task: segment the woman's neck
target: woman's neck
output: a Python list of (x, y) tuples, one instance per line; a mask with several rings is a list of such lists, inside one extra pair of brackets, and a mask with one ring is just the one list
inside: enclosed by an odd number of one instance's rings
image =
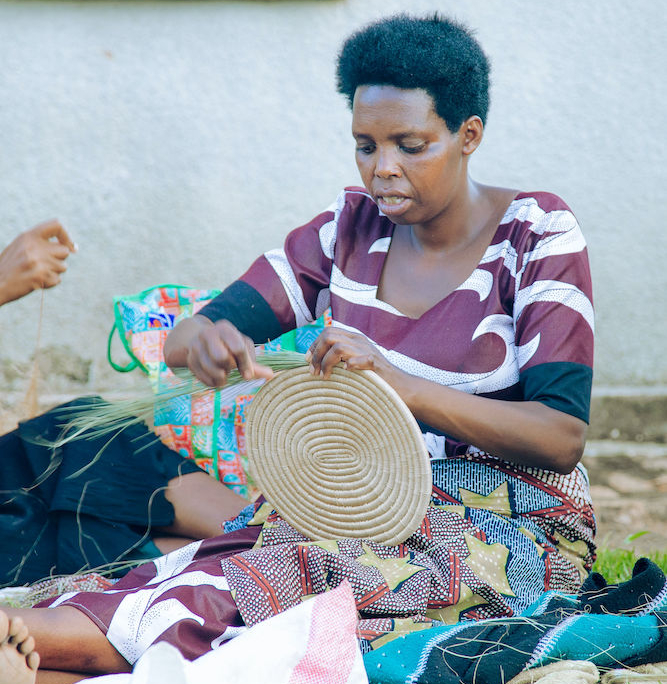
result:
[(441, 256), (451, 256), (464, 251), (481, 241), (486, 241), (491, 239), (508, 206), (516, 194), (516, 190), (483, 185), (466, 176), (464, 186), (441, 214), (428, 223), (409, 227), (410, 241), (414, 249), (434, 258)]

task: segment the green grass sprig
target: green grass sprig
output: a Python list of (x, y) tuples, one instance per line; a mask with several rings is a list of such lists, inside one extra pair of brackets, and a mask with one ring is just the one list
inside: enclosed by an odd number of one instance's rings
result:
[(647, 553), (639, 553), (634, 550), (625, 548), (618, 548), (600, 547), (597, 551), (597, 557), (592, 570), (603, 575), (608, 583), (613, 584), (625, 581), (631, 578), (634, 566), (639, 557), (646, 557), (654, 562), (667, 574), (667, 551), (654, 551)]

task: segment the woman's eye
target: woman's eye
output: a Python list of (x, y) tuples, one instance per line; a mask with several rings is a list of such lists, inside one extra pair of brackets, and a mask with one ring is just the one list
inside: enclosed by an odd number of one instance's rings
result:
[(355, 148), (357, 152), (361, 152), (363, 154), (371, 154), (374, 150), (375, 149), (373, 145), (359, 145)]
[(423, 144), (421, 144), (416, 146), (400, 145), (400, 150), (408, 154), (416, 154), (422, 152), (426, 146)]

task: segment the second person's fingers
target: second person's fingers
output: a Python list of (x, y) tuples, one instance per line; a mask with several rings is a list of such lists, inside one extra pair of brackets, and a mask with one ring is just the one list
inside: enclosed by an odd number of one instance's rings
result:
[(76, 251), (76, 246), (67, 232), (57, 219), (52, 219), (37, 225), (34, 229), (43, 238), (48, 239), (55, 237), (61, 245), (65, 246), (70, 253)]

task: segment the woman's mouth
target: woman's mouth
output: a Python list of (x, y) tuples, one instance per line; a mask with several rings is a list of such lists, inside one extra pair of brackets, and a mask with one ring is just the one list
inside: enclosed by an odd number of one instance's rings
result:
[(399, 195), (377, 195), (376, 201), (381, 211), (386, 214), (393, 214), (398, 213), (402, 210), (405, 209), (410, 200), (407, 197)]

